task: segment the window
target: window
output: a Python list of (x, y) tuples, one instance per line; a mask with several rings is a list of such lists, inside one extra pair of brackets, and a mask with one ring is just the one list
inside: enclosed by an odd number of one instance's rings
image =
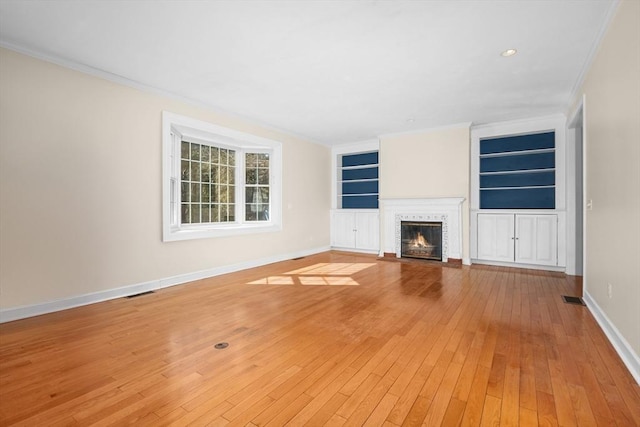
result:
[(549, 132), (543, 133), (484, 139), (480, 140), (480, 209), (555, 209), (555, 132)]
[(341, 204), (343, 209), (352, 208), (377, 209), (378, 205), (379, 188), (378, 183), (378, 151), (365, 153), (342, 155), (341, 160)]
[(263, 138), (166, 112), (163, 116), (163, 240), (167, 241), (281, 230), (280, 178), (281, 174), (281, 143)]

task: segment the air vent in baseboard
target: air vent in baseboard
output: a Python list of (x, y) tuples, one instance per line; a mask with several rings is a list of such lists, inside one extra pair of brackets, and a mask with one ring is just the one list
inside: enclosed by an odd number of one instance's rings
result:
[(131, 298), (134, 298), (154, 293), (154, 291), (145, 291), (140, 293), (127, 296), (125, 297), (129, 299)]

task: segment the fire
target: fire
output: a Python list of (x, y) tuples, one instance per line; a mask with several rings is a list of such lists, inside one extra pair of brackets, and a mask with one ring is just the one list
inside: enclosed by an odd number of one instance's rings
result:
[(418, 247), (425, 248), (431, 246), (428, 242), (420, 232), (418, 232), (417, 237), (410, 242), (410, 245), (414, 247)]

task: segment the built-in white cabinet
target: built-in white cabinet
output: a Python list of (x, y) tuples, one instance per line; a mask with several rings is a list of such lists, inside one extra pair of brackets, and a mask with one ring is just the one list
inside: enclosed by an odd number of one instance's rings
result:
[(552, 266), (558, 266), (558, 216), (554, 214), (481, 214), (477, 215), (477, 260), (488, 261), (510, 262), (521, 264)]
[(379, 214), (378, 210), (372, 209), (361, 210), (343, 209), (338, 209), (331, 212), (331, 246), (338, 249), (359, 251), (376, 252), (379, 250)]

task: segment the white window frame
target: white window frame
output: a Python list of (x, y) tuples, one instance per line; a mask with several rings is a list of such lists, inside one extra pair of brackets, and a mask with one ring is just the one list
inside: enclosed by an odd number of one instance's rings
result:
[[(163, 167), (162, 183), (163, 199), (162, 207), (163, 227), (163, 242), (229, 236), (237, 235), (280, 231), (282, 227), (282, 144), (276, 141), (191, 118), (164, 111), (162, 115)], [(180, 224), (180, 144), (183, 139), (195, 142), (236, 150), (236, 175), (235, 222), (220, 223)], [(269, 220), (255, 221), (245, 221), (245, 153), (268, 153), (270, 161), (270, 207)]]

